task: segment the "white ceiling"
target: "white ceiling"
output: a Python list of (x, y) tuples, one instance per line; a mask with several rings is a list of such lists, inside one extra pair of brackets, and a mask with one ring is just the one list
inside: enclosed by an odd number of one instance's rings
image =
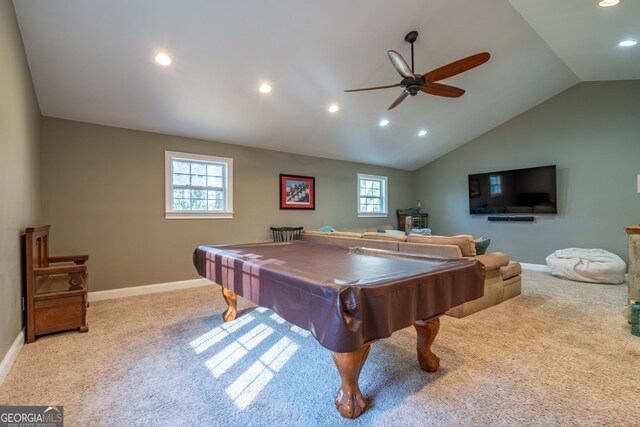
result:
[[(325, 0), (319, 1), (283, 0), (85, 0), (13, 1), (16, 11), (42, 115), (331, 158), (356, 161), (413, 170), (437, 158), (580, 81), (640, 78), (637, 52), (621, 52), (615, 44), (617, 35), (604, 40), (596, 35), (611, 30), (638, 29), (640, 1), (623, 0), (619, 11), (601, 10), (594, 0), (467, 0)], [(416, 72), (424, 72), (483, 50), (493, 54), (489, 63), (443, 82), (464, 88), (468, 92), (457, 100), (419, 93), (388, 113), (385, 108), (400, 94), (400, 89), (345, 94), (344, 89), (398, 83), (400, 79), (387, 58), (386, 50), (399, 50), (409, 62), (409, 45), (403, 41), (405, 33), (414, 29), (420, 32), (416, 46)], [(156, 51), (168, 51), (174, 63), (165, 69), (152, 62)], [(271, 82), (273, 92), (265, 96), (256, 91), (261, 81)], [(330, 102), (340, 103), (340, 110), (335, 116), (326, 112)], [(392, 122), (383, 129), (376, 124), (383, 116)], [(416, 132), (425, 127), (430, 133), (421, 139)], [(590, 36), (580, 40), (574, 32)], [(624, 58), (611, 65), (616, 55)]]
[(582, 81), (603, 80), (628, 80), (640, 78), (640, 45), (632, 49), (618, 46), (618, 42), (628, 38), (640, 41), (640, 0), (622, 0), (617, 6), (604, 8), (597, 6), (598, 0), (510, 0), (512, 4), (550, 47), (571, 69)]

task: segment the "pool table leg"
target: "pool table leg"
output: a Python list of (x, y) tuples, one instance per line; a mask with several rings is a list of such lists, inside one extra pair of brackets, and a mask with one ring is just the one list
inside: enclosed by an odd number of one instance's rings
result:
[(227, 310), (222, 314), (222, 317), (225, 322), (227, 322), (235, 320), (237, 313), (237, 295), (226, 288), (222, 287), (222, 295), (228, 306)]
[(414, 322), (414, 326), (417, 332), (417, 358), (422, 369), (431, 372), (435, 372), (439, 368), (440, 358), (431, 351), (432, 344), (435, 339), (440, 327), (440, 320), (438, 316), (427, 320), (421, 320)]
[(342, 416), (346, 418), (354, 419), (361, 415), (365, 408), (365, 403), (358, 384), (359, 377), (363, 366), (368, 356), (370, 350), (370, 346), (373, 341), (369, 341), (357, 350), (353, 352), (345, 353), (332, 352), (332, 356), (341, 377), (342, 383), (334, 399), (336, 407)]

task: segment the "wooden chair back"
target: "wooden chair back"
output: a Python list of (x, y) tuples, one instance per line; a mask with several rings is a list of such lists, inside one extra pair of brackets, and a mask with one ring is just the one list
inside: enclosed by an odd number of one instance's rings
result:
[(33, 273), (34, 268), (49, 267), (49, 233), (50, 225), (45, 226), (33, 227), (26, 228), (26, 262), (27, 284), (27, 295), (34, 293), (39, 283), (36, 283), (36, 280), (41, 281), (47, 280), (45, 276), (36, 278)]

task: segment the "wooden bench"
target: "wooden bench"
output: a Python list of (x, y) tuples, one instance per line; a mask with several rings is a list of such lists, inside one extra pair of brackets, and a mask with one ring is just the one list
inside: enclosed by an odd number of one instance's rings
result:
[(86, 267), (85, 263), (89, 259), (87, 255), (49, 257), (49, 226), (26, 228), (26, 283), (27, 327), (26, 342), (31, 343), (40, 335), (78, 328), (80, 332), (88, 332), (87, 315), (87, 293), (88, 285)]

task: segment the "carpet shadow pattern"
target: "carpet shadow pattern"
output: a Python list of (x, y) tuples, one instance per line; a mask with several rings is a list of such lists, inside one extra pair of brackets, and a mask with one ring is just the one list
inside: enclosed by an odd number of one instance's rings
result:
[(631, 336), (623, 311), (628, 287), (570, 282), (538, 272), (525, 271), (522, 295), (460, 320), (445, 316), (433, 349), (441, 358), (441, 369), (432, 375), (421, 370), (415, 357), (415, 329), (409, 327), (373, 345), (359, 382), (369, 407), (356, 421), (340, 418), (331, 401), (341, 381), (329, 353), (309, 333), (284, 321), (272, 311), (260, 308), (239, 297), (239, 316), (234, 322), (222, 323), (221, 314), (226, 306), (216, 286), (92, 303), (89, 311), (90, 333), (64, 333), (47, 336), (25, 346), (0, 390), (0, 405), (64, 405), (67, 426), (197, 425), (227, 426), (232, 425), (368, 425), (498, 425), (628, 425), (635, 422), (640, 383), (633, 373), (640, 371), (640, 338)]

